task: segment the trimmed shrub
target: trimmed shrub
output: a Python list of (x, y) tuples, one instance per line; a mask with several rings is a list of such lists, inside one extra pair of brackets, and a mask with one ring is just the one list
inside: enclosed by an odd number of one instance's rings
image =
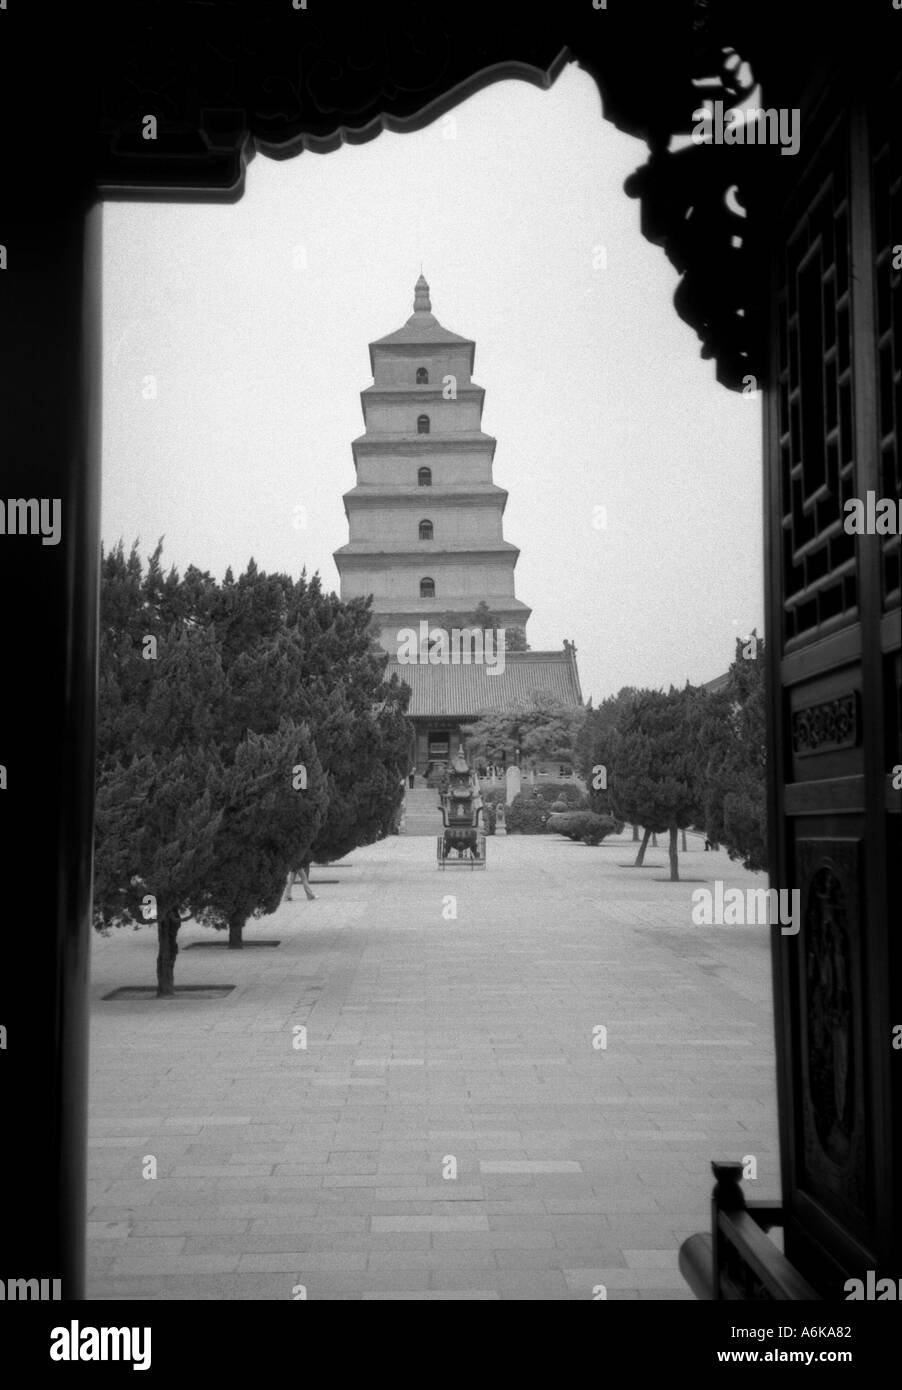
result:
[(620, 833), (623, 828), (622, 824), (607, 816), (600, 816), (588, 811), (554, 813), (548, 818), (548, 831), (562, 834), (571, 839), (589, 845), (599, 845), (608, 835)]
[(557, 812), (553, 811), (548, 818), (547, 827), (549, 832), (562, 834), (570, 838), (575, 838), (570, 832), (577, 813), (566, 811)]
[(610, 816), (601, 816), (587, 811), (583, 816), (582, 833), (580, 837), (583, 843), (589, 846), (597, 846), (609, 835), (622, 833), (623, 825)]
[(526, 797), (521, 794), (516, 797), (507, 809), (506, 822), (508, 833), (535, 834), (546, 834), (549, 811), (541, 799), (534, 797)]

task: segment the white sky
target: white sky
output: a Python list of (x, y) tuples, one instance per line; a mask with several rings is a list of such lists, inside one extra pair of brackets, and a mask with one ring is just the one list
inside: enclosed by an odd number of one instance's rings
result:
[[(246, 193), (236, 205), (106, 203), (104, 210), (103, 538), (106, 545), (139, 537), (143, 556), (165, 534), (164, 563), (238, 574), (252, 555), (263, 570), (320, 571), (328, 588), (339, 588), (332, 552), (348, 539), (341, 494), (355, 484), (350, 441), (364, 430), (358, 393), (371, 382), (367, 345), (408, 319), (421, 260), (442, 325), (476, 341), (475, 381), (486, 389), (483, 428), (498, 439), (493, 477), (509, 491), (505, 537), (520, 547), (516, 594), (534, 609), (527, 635), (536, 650), (575, 639), (584, 696), (602, 697), (627, 684), (658, 686), (707, 680), (727, 669), (736, 633), (763, 632), (760, 403), (720, 388), (695, 336), (671, 306), (677, 277), (662, 251), (640, 236), (638, 203), (622, 191), (623, 180), (646, 158), (646, 147), (603, 121), (597, 88), (587, 74), (571, 64), (548, 93), (514, 80), (492, 86), (418, 134), (382, 133), (368, 144), (276, 162), (259, 155), (249, 165)], [(143, 380), (157, 377), (157, 399), (143, 400)], [(608, 512), (606, 530), (592, 526), (601, 506)]]

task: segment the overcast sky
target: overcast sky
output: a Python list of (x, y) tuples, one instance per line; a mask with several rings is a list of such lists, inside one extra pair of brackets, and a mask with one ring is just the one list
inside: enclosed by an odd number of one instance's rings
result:
[(527, 635), (536, 650), (575, 640), (584, 695), (599, 699), (626, 684), (658, 686), (711, 679), (730, 664), (734, 635), (762, 625), (760, 403), (720, 388), (693, 332), (671, 306), (677, 278), (664, 253), (639, 234), (639, 205), (623, 193), (623, 179), (646, 158), (646, 146), (606, 124), (593, 80), (571, 64), (547, 93), (515, 80), (496, 84), (417, 134), (382, 133), (368, 144), (276, 162), (258, 154), (249, 166), (245, 196), (235, 205), (106, 203), (104, 210), (103, 538), (106, 545), (140, 538), (142, 555), (164, 534), (164, 562), (238, 573), (252, 555), (263, 570), (320, 571), (328, 588), (339, 588), (332, 552), (348, 539), (341, 495), (355, 483), (350, 441), (364, 430), (358, 393), (371, 382), (367, 345), (408, 319), (421, 261), (439, 322), (476, 342), (474, 380), (486, 390), (483, 429), (497, 438), (494, 481), (509, 490), (504, 536), (522, 549), (516, 572), (517, 596), (534, 608)]

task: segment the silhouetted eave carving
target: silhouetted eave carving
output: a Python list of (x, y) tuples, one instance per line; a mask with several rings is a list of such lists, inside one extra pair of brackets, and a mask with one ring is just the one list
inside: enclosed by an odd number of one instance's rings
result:
[[(107, 65), (97, 152), (96, 179), (105, 197), (232, 201), (242, 195), (246, 165), (257, 150), (278, 159), (303, 152), (328, 153), (346, 143), (366, 143), (386, 129), (405, 133), (424, 127), (481, 89), (500, 80), (519, 79), (547, 89), (566, 62), (565, 46), (555, 32), (488, 13), (474, 26), (462, 9), (389, 4), (362, 10), (359, 17), (345, 5), (314, 5), (297, 12), (290, 5), (218, 3), (200, 5), (139, 4), (118, 11), (106, 47), (122, 59)], [(158, 117), (157, 140), (144, 140), (140, 123), (148, 113)]]
[(763, 299), (760, 282), (761, 264), (754, 211), (761, 207), (761, 177), (775, 151), (747, 146), (739, 168), (734, 147), (692, 145), (670, 154), (654, 155), (624, 183), (626, 192), (641, 201), (641, 232), (651, 242), (662, 247), (681, 278), (673, 297), (679, 316), (696, 330), (703, 344), (702, 357), (717, 357), (717, 375), (722, 384), (741, 389), (745, 378), (755, 377), (751, 390), (762, 384), (761, 344)]
[[(705, 98), (732, 107), (748, 93), (748, 63), (755, 81), (793, 105), (813, 68), (863, 39), (807, 4), (800, 6), (801, 31), (794, 33), (774, 0), (746, 7), (721, 0), (631, 0), (598, 10), (586, 0), (567, 0), (529, 10), (514, 4), (428, 6), (389, 3), (355, 12), (346, 5), (314, 4), (302, 12), (287, 4), (218, 0), (202, 4), (144, 0), (115, 8), (104, 39), (108, 55), (97, 78), (100, 109), (95, 170), (97, 184), (106, 197), (231, 201), (241, 196), (247, 163), (257, 149), (276, 159), (370, 140), (386, 129), (401, 132), (422, 128), (489, 84), (514, 77), (548, 88), (568, 61), (576, 60), (597, 82), (605, 119), (648, 143), (650, 160), (627, 181), (627, 192), (640, 200), (642, 232), (664, 250), (682, 278), (673, 298), (679, 314), (699, 334), (703, 357), (716, 357), (718, 379), (733, 388), (763, 373), (759, 311), (762, 300), (755, 235), (794, 163), (774, 147), (696, 146), (671, 152), (672, 137), (691, 133), (694, 112)], [(152, 113), (159, 122), (156, 142), (142, 139), (142, 119)], [(731, 187), (747, 218), (726, 204)]]

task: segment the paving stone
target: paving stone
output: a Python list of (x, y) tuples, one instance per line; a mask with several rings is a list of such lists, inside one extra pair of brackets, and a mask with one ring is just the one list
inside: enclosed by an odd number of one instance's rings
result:
[(564, 1274), (569, 1285), (574, 1288), (589, 1288), (602, 1283), (609, 1289), (628, 1288), (636, 1290), (643, 1288), (678, 1289), (685, 1287), (685, 1282), (677, 1269), (670, 1270), (654, 1269), (619, 1268), (609, 1266), (577, 1269), (564, 1269)]
[(496, 1269), (496, 1263), (491, 1252), (474, 1261), (459, 1252), (457, 1261), (443, 1259), (442, 1252), (436, 1252), (430, 1248), (422, 1251), (384, 1251), (371, 1253), (367, 1262), (367, 1268), (371, 1270), (412, 1269), (429, 1269), (437, 1267), (454, 1267), (462, 1265), (468, 1268), (473, 1268), (475, 1262), (478, 1267)]
[(572, 1298), (572, 1293), (559, 1271), (540, 1272), (536, 1271), (501, 1271), (496, 1277), (496, 1285), (503, 1300), (552, 1301)]
[(249, 1223), (248, 1219), (213, 1219), (209, 1218), (201, 1220), (182, 1219), (167, 1221), (147, 1221), (139, 1220), (132, 1223), (132, 1236), (137, 1237), (182, 1235), (186, 1237), (186, 1251), (190, 1252), (192, 1241), (200, 1237), (211, 1240), (227, 1237), (239, 1237), (248, 1230)]
[(377, 1203), (389, 1201), (394, 1203), (407, 1202), (458, 1202), (477, 1201), (484, 1204), (485, 1196), (484, 1189), (480, 1186), (460, 1185), (450, 1182), (441, 1186), (375, 1189), (374, 1198)]
[(167, 1278), (170, 1273), (178, 1275), (197, 1272), (226, 1272), (237, 1268), (239, 1256), (210, 1254), (196, 1255), (162, 1253), (156, 1256), (132, 1256), (119, 1258), (113, 1263), (112, 1275), (161, 1275)]
[(627, 1266), (634, 1268), (648, 1268), (677, 1269), (678, 1252), (672, 1249), (658, 1250), (628, 1250), (623, 1251)]
[(177, 1254), (184, 1249), (186, 1239), (185, 1235), (167, 1236), (143, 1236), (136, 1234), (130, 1234), (127, 1239), (117, 1244), (115, 1255), (118, 1260), (155, 1256), (161, 1254)]
[(359, 1252), (312, 1252), (308, 1251), (270, 1252), (243, 1254), (239, 1258), (237, 1267), (239, 1271), (297, 1271), (299, 1275), (307, 1271), (363, 1270), (366, 1266), (366, 1254)]
[(583, 1173), (582, 1164), (575, 1161), (533, 1160), (517, 1160), (515, 1161), (482, 1161), (479, 1165), (481, 1173), (532, 1174), (569, 1173)]
[[(128, 1237), (132, 1228), (132, 1223), (128, 1220), (117, 1221), (111, 1220), (106, 1221), (89, 1219), (86, 1224), (87, 1239), (91, 1242), (105, 1240), (116, 1240)], [(177, 1231), (171, 1234), (182, 1234)], [(165, 1231), (157, 1234), (167, 1234)]]
[(406, 1232), (427, 1231), (433, 1233), (488, 1233), (488, 1218), (484, 1213), (479, 1215), (449, 1216), (377, 1216), (372, 1218), (372, 1228), (374, 1232)]
[(296, 1234), (349, 1233), (364, 1231), (367, 1225), (365, 1216), (346, 1216), (329, 1214), (297, 1217), (287, 1213), (277, 1218), (264, 1218), (252, 1220), (249, 1234), (256, 1235), (278, 1234), (289, 1231)]
[(482, 1290), (448, 1291), (434, 1290), (385, 1292), (381, 1293), (369, 1291), (362, 1293), (362, 1301), (498, 1301), (501, 1297), (495, 1289)]
[[(490, 841), (487, 873), (454, 880), (459, 916), (451, 929), (439, 918), (445, 879), (435, 875), (432, 841), (408, 835), (366, 847), (314, 903), (285, 903), (261, 932), (283, 938), (279, 953), (252, 952), (227, 967), (241, 972), (242, 991), (228, 1001), (207, 1001), (178, 1017), (98, 997), (126, 980), (154, 979), (154, 933), (119, 933), (97, 940), (93, 954), (89, 1206), (89, 1298), (290, 1299), (301, 1281), (310, 1300), (587, 1299), (604, 1282), (610, 1299), (691, 1298), (676, 1266), (679, 1241), (708, 1224), (711, 1157), (757, 1156), (756, 1197), (780, 1198), (767, 934), (697, 930), (688, 921), (688, 889), (621, 870), (634, 852), (628, 837), (575, 858), (551, 840), (512, 836)], [(738, 887), (762, 883), (722, 854), (708, 854), (704, 871)], [(178, 981), (191, 984), (224, 967), (193, 951), (178, 957)], [(308, 1026), (307, 1051), (289, 1048), (295, 1023)], [(186, 922), (179, 942), (209, 939), (209, 932)], [(143, 1155), (159, 1159), (158, 1179), (141, 1178)], [(607, 1049), (592, 1049), (593, 1028), (607, 1027)], [(442, 1178), (448, 1155), (457, 1159), (457, 1178)]]

